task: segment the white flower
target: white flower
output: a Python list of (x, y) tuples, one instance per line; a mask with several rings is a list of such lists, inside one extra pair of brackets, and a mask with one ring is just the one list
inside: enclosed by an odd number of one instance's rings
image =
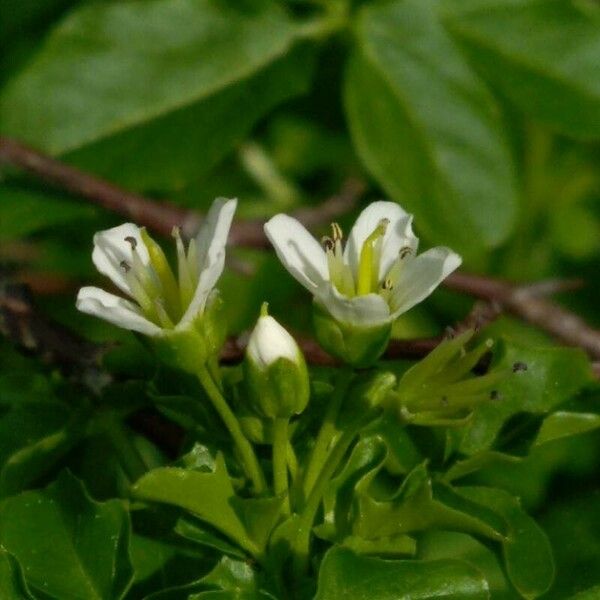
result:
[(130, 223), (97, 233), (94, 237), (93, 261), (98, 270), (109, 278), (129, 299), (122, 298), (96, 287), (84, 287), (79, 292), (76, 304), (81, 311), (101, 318), (118, 326), (152, 336), (160, 335), (167, 330), (183, 330), (203, 312), (208, 298), (224, 268), (225, 248), (237, 201), (219, 198), (214, 202), (196, 238), (191, 240), (186, 251), (178, 230), (173, 230), (177, 245), (178, 267), (177, 277), (173, 273), (161, 248), (147, 233), (144, 229)]
[(284, 327), (279, 324), (274, 318), (267, 314), (266, 304), (264, 304), (258, 321), (250, 336), (247, 348), (247, 354), (256, 364), (260, 369), (266, 369), (280, 358), (284, 358), (294, 362), (298, 362), (301, 355), (297, 343)]
[(265, 232), (275, 249), (280, 260), (293, 277), (312, 293), (317, 302), (339, 322), (365, 326), (374, 326), (390, 322), (429, 296), (440, 283), (461, 264), (461, 257), (446, 247), (433, 248), (417, 256), (418, 238), (412, 233), (412, 217), (394, 202), (378, 201), (364, 209), (354, 224), (344, 248), (342, 231), (336, 223), (332, 224), (332, 236), (323, 238), (322, 245), (296, 220), (284, 214), (275, 215), (265, 226)]

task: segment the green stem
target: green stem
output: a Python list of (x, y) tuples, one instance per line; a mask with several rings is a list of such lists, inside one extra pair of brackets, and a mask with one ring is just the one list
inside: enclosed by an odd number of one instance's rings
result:
[(337, 418), (343, 401), (352, 379), (352, 375), (347, 369), (341, 369), (337, 385), (328, 408), (323, 422), (315, 443), (304, 477), (304, 482), (303, 489), (305, 497), (308, 497), (323, 466), (327, 459), (330, 445), (334, 436), (337, 431), (336, 424)]
[(290, 515), (290, 508), (288, 484), (287, 459), (288, 431), (288, 418), (276, 418), (273, 424), (273, 483), (275, 495), (281, 495), (286, 497), (284, 505), (284, 513)]
[(252, 446), (244, 434), (237, 419), (205, 366), (201, 366), (197, 372), (197, 376), (205, 390), (215, 409), (221, 418), (229, 432), (237, 448), (243, 464), (245, 472), (252, 482), (254, 487), (255, 493), (260, 494), (265, 491), (266, 487), (264, 476)]
[(287, 447), (287, 464), (292, 481), (295, 482), (297, 477), (298, 471), (298, 460), (296, 454), (290, 440), (288, 440)]
[(324, 493), (331, 478), (334, 474), (353, 440), (357, 432), (356, 427), (344, 432), (328, 456), (318, 476), (301, 514), (298, 526), (297, 534), (292, 545), (293, 559), (293, 571), (296, 578), (300, 578), (307, 568), (310, 548), (310, 536), (313, 524)]
[(132, 439), (132, 434), (128, 432), (120, 419), (116, 417), (107, 417), (106, 421), (105, 430), (110, 440), (118, 455), (120, 463), (127, 476), (132, 483), (136, 481), (148, 471), (147, 467), (143, 460)]

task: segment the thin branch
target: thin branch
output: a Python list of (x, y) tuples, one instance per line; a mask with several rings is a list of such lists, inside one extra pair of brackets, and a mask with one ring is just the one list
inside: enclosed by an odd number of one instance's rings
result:
[(532, 293), (531, 286), (519, 287), (504, 281), (457, 271), (445, 280), (446, 287), (491, 302), (496, 302), (509, 312), (523, 320), (545, 331), (566, 345), (583, 348), (594, 360), (600, 360), (600, 331), (592, 327), (572, 312), (545, 298), (539, 297), (540, 290), (544, 287), (556, 289), (556, 282), (551, 286), (540, 284), (534, 285)]
[[(6, 137), (0, 137), (0, 163), (21, 169), (45, 181), (62, 188), (90, 202), (121, 215), (164, 235), (170, 235), (173, 225), (180, 225), (183, 233), (190, 236), (197, 232), (202, 217), (197, 213), (188, 211), (167, 202), (158, 202), (126, 191), (110, 183), (51, 158)], [(508, 282), (477, 275), (460, 272), (451, 275), (445, 282), (446, 287), (501, 306), (505, 310), (525, 321), (547, 332), (566, 345), (582, 347), (594, 360), (600, 360), (600, 331), (594, 329), (573, 313), (539, 295), (567, 289), (562, 281), (557, 289), (556, 282), (536, 284), (529, 288), (516, 286)], [(358, 197), (364, 190), (364, 184), (356, 180), (349, 180), (340, 194), (324, 202), (318, 207), (297, 211), (296, 216), (309, 227), (329, 222), (352, 209)], [(231, 230), (229, 242), (234, 245), (261, 248), (268, 247), (261, 220), (235, 223)]]
[[(202, 221), (201, 213), (184, 209), (166, 201), (153, 200), (125, 190), (109, 182), (52, 158), (12, 139), (0, 136), (0, 165), (15, 167), (93, 204), (120, 215), (161, 235), (169, 236), (174, 226), (178, 226), (185, 237), (194, 237)], [(313, 208), (304, 208), (293, 214), (307, 226), (311, 227), (330, 222), (352, 210), (365, 188), (364, 182), (351, 178), (344, 186), (341, 192)], [(231, 228), (229, 243), (233, 245), (261, 248), (268, 247), (268, 241), (263, 230), (264, 221), (260, 220), (235, 222)]]

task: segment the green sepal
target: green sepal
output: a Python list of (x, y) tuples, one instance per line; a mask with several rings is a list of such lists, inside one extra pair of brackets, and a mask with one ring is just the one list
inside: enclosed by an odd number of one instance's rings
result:
[(345, 363), (358, 368), (365, 368), (374, 364), (386, 350), (392, 332), (392, 322), (387, 322), (373, 326), (362, 326), (338, 321), (322, 308), (316, 301), (313, 305), (313, 320), (316, 337), (322, 347), (328, 352)]
[(298, 352), (297, 361), (292, 361), (283, 357), (278, 359), (267, 367), (262, 367), (253, 360), (248, 353), (244, 362), (246, 384), (248, 392), (248, 397), (255, 411), (262, 416), (272, 419), (281, 418), (289, 418), (304, 411), (308, 402), (310, 393), (308, 373), (303, 356)]
[(170, 366), (192, 374), (197, 373), (199, 366), (206, 364), (210, 359), (218, 356), (226, 337), (226, 322), (223, 315), (223, 302), (217, 292), (213, 292), (209, 298), (204, 312), (195, 319), (189, 323), (187, 327), (177, 328), (171, 330), (165, 329), (161, 335), (151, 338), (151, 343), (160, 361)]

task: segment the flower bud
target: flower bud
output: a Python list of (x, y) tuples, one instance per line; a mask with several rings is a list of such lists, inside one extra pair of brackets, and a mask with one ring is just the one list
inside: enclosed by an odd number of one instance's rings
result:
[(375, 325), (363, 325), (339, 322), (316, 303), (313, 303), (313, 322), (317, 339), (322, 347), (328, 352), (345, 363), (358, 368), (366, 368), (375, 363), (386, 350), (390, 338), (392, 326), (391, 321)]
[(261, 311), (261, 315), (249, 339), (244, 366), (249, 398), (255, 410), (261, 415), (268, 418), (288, 418), (303, 411), (308, 403), (309, 395), (309, 380), (305, 360), (294, 338), (272, 317), (267, 314), (267, 306), (265, 302)]

